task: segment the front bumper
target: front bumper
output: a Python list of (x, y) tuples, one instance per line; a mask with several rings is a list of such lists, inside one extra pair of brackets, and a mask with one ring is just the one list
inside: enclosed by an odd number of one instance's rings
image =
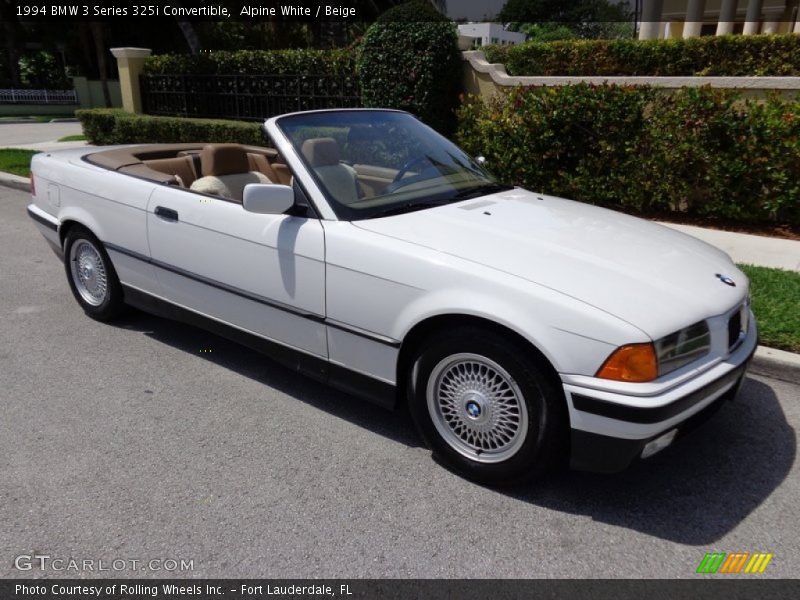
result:
[(609, 473), (623, 470), (640, 458), (645, 447), (654, 440), (673, 430), (677, 430), (676, 439), (681, 437), (699, 425), (716, 412), (722, 404), (735, 397), (745, 377), (748, 366), (757, 346), (757, 332), (752, 319), (750, 328), (742, 344), (726, 359), (697, 375), (662, 393), (641, 397), (629, 396), (568, 384), (564, 385), (568, 402), (572, 427), (570, 466), (575, 469)]

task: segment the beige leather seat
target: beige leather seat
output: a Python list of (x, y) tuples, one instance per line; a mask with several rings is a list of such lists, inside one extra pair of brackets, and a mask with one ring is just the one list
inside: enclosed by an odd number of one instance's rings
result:
[(151, 169), (167, 174), (175, 176), (177, 183), (183, 187), (189, 187), (196, 181), (197, 177), (193, 161), (190, 156), (180, 156), (175, 158), (153, 159), (144, 161), (144, 164)]
[(201, 168), (203, 176), (192, 183), (190, 190), (223, 197), (241, 202), (244, 188), (247, 184), (256, 183), (273, 183), (264, 173), (252, 171), (246, 150), (238, 144), (209, 144), (202, 149), (201, 156)]
[(340, 162), (340, 153), (338, 145), (333, 138), (314, 138), (305, 141), (301, 148), (303, 155), (329, 192), (336, 200), (344, 204), (350, 204), (356, 202), (359, 198), (357, 175), (355, 169)]

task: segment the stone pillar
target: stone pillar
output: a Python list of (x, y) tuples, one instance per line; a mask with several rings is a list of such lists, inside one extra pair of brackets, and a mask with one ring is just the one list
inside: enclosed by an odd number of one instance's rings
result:
[(688, 0), (686, 19), (683, 28), (683, 38), (690, 38), (700, 36), (704, 18), (705, 8), (705, 0)]
[(112, 55), (117, 59), (123, 109), (129, 112), (136, 113), (142, 113), (142, 106), (139, 77), (142, 72), (146, 58), (152, 54), (152, 49), (125, 47), (123, 48), (111, 48)]
[(663, 7), (663, 0), (643, 0), (643, 4), (639, 32), (639, 39), (656, 39), (660, 37), (661, 31), (661, 18)]
[(716, 33), (719, 36), (733, 33), (735, 21), (737, 5), (737, 0), (722, 0), (720, 13)]
[(744, 35), (754, 35), (759, 33), (761, 17), (762, 0), (748, 0), (747, 10), (743, 32)]
[(772, 18), (766, 17), (761, 33), (768, 34), (774, 34), (778, 32), (779, 25), (779, 21)]

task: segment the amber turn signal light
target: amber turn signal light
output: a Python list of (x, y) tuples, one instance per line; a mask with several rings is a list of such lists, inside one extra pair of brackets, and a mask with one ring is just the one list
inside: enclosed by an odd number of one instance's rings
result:
[(613, 352), (598, 371), (596, 377), (612, 380), (630, 382), (645, 382), (655, 380), (658, 375), (658, 365), (654, 347), (652, 343), (641, 343), (622, 346)]

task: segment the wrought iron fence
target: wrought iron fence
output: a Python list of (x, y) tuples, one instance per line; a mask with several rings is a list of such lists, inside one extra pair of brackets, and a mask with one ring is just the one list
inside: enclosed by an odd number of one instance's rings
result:
[(0, 89), (0, 104), (60, 104), (73, 105), (78, 104), (78, 98), (75, 90), (20, 89)]
[(357, 107), (361, 105), (359, 86), (355, 76), (319, 75), (160, 75), (144, 74), (140, 79), (143, 108), (146, 114), (250, 120), (259, 120), (294, 111), (315, 109)]

